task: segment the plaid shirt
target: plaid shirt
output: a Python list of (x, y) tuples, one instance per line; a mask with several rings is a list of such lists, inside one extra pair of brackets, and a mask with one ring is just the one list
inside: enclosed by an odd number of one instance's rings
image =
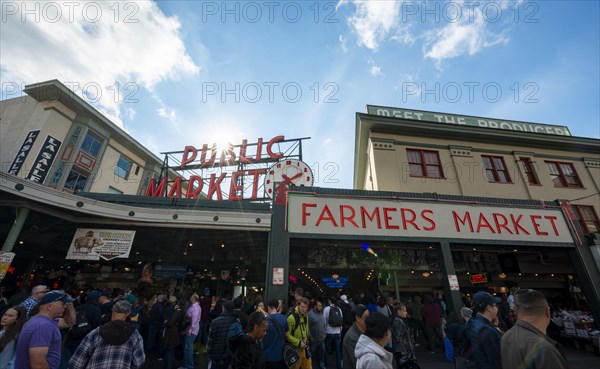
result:
[(133, 332), (128, 341), (121, 345), (113, 345), (107, 344), (99, 334), (99, 328), (96, 328), (85, 337), (69, 362), (68, 369), (98, 369), (102, 368), (119, 369), (136, 369), (141, 367), (145, 361), (145, 357), (143, 339), (136, 329)]
[(21, 302), (20, 306), (24, 306), (27, 311), (27, 316), (30, 316), (31, 312), (35, 307), (38, 303), (38, 300), (34, 299), (33, 297), (29, 296), (29, 297), (22, 302)]

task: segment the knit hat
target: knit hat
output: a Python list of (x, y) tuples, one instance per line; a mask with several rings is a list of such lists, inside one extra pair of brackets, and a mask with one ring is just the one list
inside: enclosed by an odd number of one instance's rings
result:
[(112, 309), (115, 312), (125, 314), (130, 314), (131, 306), (131, 305), (128, 301), (124, 300), (118, 300), (114, 305)]
[(461, 312), (462, 316), (466, 318), (471, 318), (473, 313), (472, 309), (471, 309), (467, 307), (462, 307)]

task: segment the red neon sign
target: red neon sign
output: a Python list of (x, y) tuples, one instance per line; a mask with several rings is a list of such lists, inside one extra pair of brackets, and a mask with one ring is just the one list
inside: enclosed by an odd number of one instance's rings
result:
[(481, 274), (476, 274), (470, 275), (470, 280), (471, 284), (478, 284), (487, 283), (488, 281), (487, 273), (479, 273)]

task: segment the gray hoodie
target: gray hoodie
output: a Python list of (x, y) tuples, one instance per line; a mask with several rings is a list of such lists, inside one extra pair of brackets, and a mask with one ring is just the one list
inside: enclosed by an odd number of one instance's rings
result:
[(359, 338), (355, 350), (355, 355), (357, 359), (356, 369), (393, 369), (392, 362), (393, 358), (393, 354), (387, 351), (381, 346), (363, 333)]

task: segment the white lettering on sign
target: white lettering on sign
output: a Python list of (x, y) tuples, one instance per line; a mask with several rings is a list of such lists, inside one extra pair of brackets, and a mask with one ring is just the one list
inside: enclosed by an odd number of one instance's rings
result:
[(293, 233), (349, 235), (378, 236), (391, 236), (470, 239), (564, 243), (573, 243), (573, 238), (561, 211), (548, 209), (508, 208), (488, 206), (396, 201), (391, 200), (326, 198), (293, 194), (289, 197), (288, 210), (288, 230)]

